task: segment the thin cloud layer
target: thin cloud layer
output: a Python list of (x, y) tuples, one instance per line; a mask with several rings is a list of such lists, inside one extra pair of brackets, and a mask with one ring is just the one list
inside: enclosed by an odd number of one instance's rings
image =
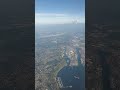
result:
[(50, 16), (59, 17), (67, 16), (65, 14), (61, 14), (49, 13), (36, 13), (36, 16), (40, 16), (45, 17), (45, 16), (49, 17), (47, 16), (52, 17)]
[(36, 25), (43, 24), (69, 24), (74, 23), (72, 24), (80, 23), (84, 23), (85, 22), (85, 18), (81, 16), (72, 16), (65, 14), (51, 13), (36, 13), (35, 16), (35, 23)]

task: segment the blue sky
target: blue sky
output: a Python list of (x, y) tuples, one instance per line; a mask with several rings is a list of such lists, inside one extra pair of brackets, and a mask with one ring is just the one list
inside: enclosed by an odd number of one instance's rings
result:
[(85, 21), (85, 0), (35, 0), (35, 20), (36, 24), (63, 24), (76, 22), (81, 23)]

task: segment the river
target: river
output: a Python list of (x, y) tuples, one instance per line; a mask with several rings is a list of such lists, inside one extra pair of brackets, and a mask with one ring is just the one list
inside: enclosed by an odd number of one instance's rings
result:
[(81, 57), (79, 52), (79, 48), (76, 48), (76, 50), (78, 62), (79, 63), (78, 66), (69, 66), (67, 62), (66, 61), (67, 65), (68, 66), (64, 66), (58, 73), (57, 77), (58, 77), (62, 80), (59, 82), (62, 82), (62, 86), (61, 90), (85, 90), (85, 67), (81, 64), (80, 60), (81, 62), (80, 58), (81, 60)]

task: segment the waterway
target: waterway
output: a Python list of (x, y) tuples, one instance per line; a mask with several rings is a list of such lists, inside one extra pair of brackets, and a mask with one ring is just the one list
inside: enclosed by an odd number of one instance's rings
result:
[(61, 90), (85, 90), (85, 68), (81, 63), (80, 61), (82, 60), (80, 60), (81, 58), (79, 51), (79, 48), (76, 48), (76, 50), (78, 62), (79, 63), (78, 66), (69, 66), (69, 65), (66, 61), (67, 65), (68, 66), (64, 66), (58, 73), (57, 77), (60, 77), (61, 81), (59, 82), (62, 82), (63, 88), (62, 86)]

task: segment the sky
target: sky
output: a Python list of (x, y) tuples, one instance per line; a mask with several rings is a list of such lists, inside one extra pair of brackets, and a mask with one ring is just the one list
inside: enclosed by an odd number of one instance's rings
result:
[(61, 24), (76, 23), (84, 23), (85, 21), (85, 0), (35, 0), (35, 23), (38, 24)]

